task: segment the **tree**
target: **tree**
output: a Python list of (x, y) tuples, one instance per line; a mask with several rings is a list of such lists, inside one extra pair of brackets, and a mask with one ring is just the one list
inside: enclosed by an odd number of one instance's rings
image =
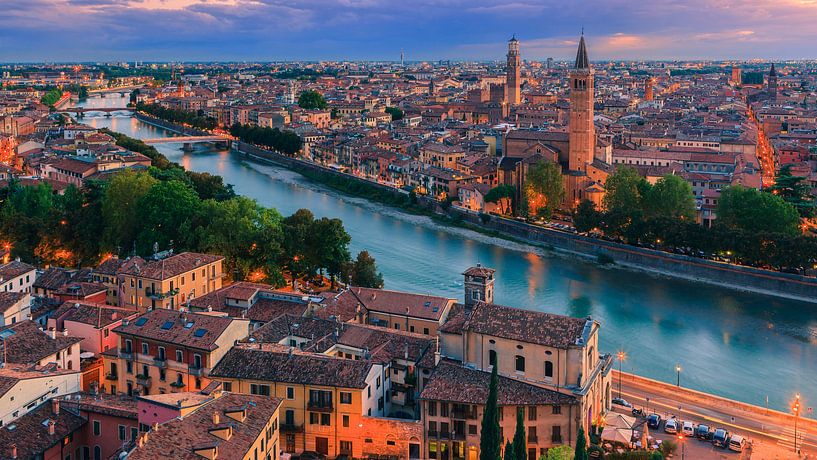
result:
[(484, 197), (484, 201), (497, 204), (499, 205), (501, 214), (510, 214), (514, 211), (515, 205), (515, 200), (516, 192), (514, 186), (502, 184), (491, 189)]
[(322, 94), (317, 91), (313, 90), (307, 90), (300, 93), (298, 100), (298, 106), (305, 109), (324, 109), (328, 106)]
[(489, 385), (488, 397), (486, 402), (481, 424), (480, 439), (480, 460), (498, 460), (500, 456), (501, 441), (500, 436), (500, 430), (497, 400), (498, 394), (498, 366), (494, 364)]
[(803, 176), (793, 176), (791, 170), (791, 165), (784, 165), (777, 173), (775, 179), (775, 184), (768, 190), (772, 193), (781, 197), (788, 203), (792, 204), (797, 210), (801, 217), (807, 218), (814, 217), (815, 213), (815, 202), (814, 198), (811, 194), (810, 187), (806, 181), (808, 179)]
[(565, 445), (562, 445), (549, 448), (546, 454), (539, 457), (539, 460), (573, 460), (574, 456), (574, 451), (572, 447)]
[(587, 442), (585, 432), (583, 427), (579, 427), (576, 444), (574, 456), (574, 460), (588, 460), (587, 447)]
[(114, 175), (110, 180), (104, 197), (102, 201), (102, 219), (105, 223), (104, 232), (102, 238), (106, 247), (112, 249), (120, 248), (118, 252), (130, 250), (137, 237), (139, 222), (142, 218), (140, 210), (137, 206), (138, 201), (149, 192), (152, 187), (159, 182), (150, 175), (144, 172), (137, 172), (127, 169)]
[(793, 205), (787, 202), (780, 196), (760, 191), (756, 189), (737, 185), (724, 188), (721, 192), (717, 207), (717, 224), (733, 229), (738, 229), (753, 233), (777, 233), (795, 235), (799, 233), (799, 214)]
[(323, 217), (315, 222), (308, 238), (309, 250), (314, 254), (319, 269), (325, 269), (331, 278), (331, 289), (335, 288), (336, 279), (351, 260), (348, 246), (351, 241), (351, 237), (346, 231), (341, 220)]
[(382, 274), (377, 271), (375, 260), (367, 251), (363, 250), (357, 256), (356, 260), (352, 263), (350, 276), (352, 285), (361, 287), (376, 288), (382, 288), (384, 284)]
[(316, 263), (312, 254), (307, 253), (307, 243), (310, 236), (311, 229), (314, 225), (314, 216), (310, 210), (306, 209), (300, 209), (292, 215), (283, 219), (283, 266), (288, 269), (292, 277), (292, 285), (295, 286), (295, 280), (305, 274), (312, 274)]
[(615, 213), (627, 216), (633, 216), (639, 213), (641, 209), (641, 191), (644, 187), (643, 180), (635, 169), (630, 167), (623, 166), (617, 168), (615, 172), (606, 179), (605, 186), (606, 192), (603, 199), (603, 206), (608, 213)]
[(527, 446), (524, 419), (524, 413), (525, 411), (524, 406), (517, 409), (516, 426), (512, 446), (515, 458), (523, 460), (527, 458)]
[(404, 118), (404, 114), (403, 110), (398, 107), (388, 107), (384, 110), (388, 113), (392, 115), (392, 121), (396, 121), (401, 119)]
[(593, 202), (587, 199), (583, 199), (576, 208), (573, 214), (573, 222), (575, 227), (578, 232), (586, 232), (598, 227), (601, 223), (602, 215), (599, 211), (597, 211)]
[(689, 183), (685, 180), (678, 176), (669, 174), (663, 177), (647, 190), (643, 197), (644, 211), (645, 216), (650, 217), (667, 217), (684, 220), (695, 220), (696, 206), (693, 192)]
[(664, 458), (663, 454), (659, 451), (655, 450), (657, 451), (653, 451), (650, 455), (650, 459), (648, 460), (664, 460)]
[(549, 161), (539, 161), (529, 168), (525, 178), (524, 189), (524, 194), (525, 204), (528, 215), (537, 215), (549, 218), (553, 211), (561, 204), (565, 197), (564, 182), (561, 172), (561, 168), (558, 163)]
[(198, 213), (201, 202), (195, 192), (189, 185), (174, 180), (166, 182), (159, 182), (152, 186), (148, 192), (137, 201), (137, 207), (140, 218), (139, 225), (140, 230), (137, 239), (137, 250), (139, 254), (147, 255), (152, 253), (155, 243), (161, 249), (189, 247), (192, 243), (193, 232), (192, 219)]
[(504, 454), (502, 458), (504, 460), (516, 460), (516, 453), (510, 440), (505, 443)]

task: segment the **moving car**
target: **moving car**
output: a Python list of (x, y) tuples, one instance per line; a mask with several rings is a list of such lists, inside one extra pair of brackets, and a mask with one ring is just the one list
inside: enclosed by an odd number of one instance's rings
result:
[(678, 422), (675, 418), (671, 418), (666, 420), (664, 430), (665, 432), (670, 434), (674, 434), (678, 433), (678, 430), (679, 426)]
[(710, 440), (712, 435), (712, 433), (709, 426), (704, 424), (699, 424), (696, 431), (696, 435), (699, 439), (706, 440)]
[(742, 436), (738, 435), (734, 435), (729, 439), (728, 448), (731, 450), (737, 452), (742, 452), (744, 447), (745, 447), (746, 441)]
[(712, 441), (714, 446), (723, 448), (727, 447), (728, 440), (729, 438), (729, 434), (727, 430), (722, 428), (717, 428), (714, 433), (712, 437)]
[(626, 399), (619, 398), (615, 398), (611, 401), (612, 403), (613, 404), (618, 405), (629, 408), (632, 408), (632, 404), (625, 400)]
[(690, 421), (684, 421), (682, 424), (682, 434), (687, 437), (694, 437), (695, 435), (695, 425)]
[(647, 418), (648, 427), (656, 429), (660, 427), (661, 421), (662, 420), (660, 415), (653, 413), (654, 414), (650, 414)]

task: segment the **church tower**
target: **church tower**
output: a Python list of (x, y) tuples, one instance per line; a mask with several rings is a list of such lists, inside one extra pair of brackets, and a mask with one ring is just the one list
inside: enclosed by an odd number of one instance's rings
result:
[(506, 77), (506, 101), (510, 106), (519, 104), (521, 100), (520, 89), (520, 65), (521, 65), (519, 49), (519, 41), (514, 37), (508, 42), (508, 47)]
[(773, 62), (772, 63), (767, 82), (767, 91), (769, 95), (772, 100), (777, 100), (777, 95), (778, 87), (776, 70)]
[(476, 266), (468, 268), (463, 274), (464, 278), (465, 297), (464, 302), (466, 306), (472, 306), (478, 302), (493, 303), (494, 295), (494, 278), (495, 270), (487, 267), (483, 267), (479, 262)]
[(594, 76), (588, 58), (583, 33), (580, 40), (574, 67), (569, 74), (571, 87), (570, 91), (569, 128), (569, 155), (568, 162), (566, 200), (571, 207), (584, 198), (583, 193), (584, 186), (587, 182), (587, 165), (593, 161), (596, 140), (593, 120), (594, 116)]

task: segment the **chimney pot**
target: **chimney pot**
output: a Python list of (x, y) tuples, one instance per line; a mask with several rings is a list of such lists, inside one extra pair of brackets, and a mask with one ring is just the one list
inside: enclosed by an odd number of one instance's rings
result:
[(152, 430), (154, 431), (158, 431), (159, 427), (159, 426), (158, 422), (154, 422), (152, 426)]
[(11, 457), (12, 459), (16, 459), (17, 457), (17, 445), (15, 444), (11, 444), (10, 448), (11, 452)]
[(214, 411), (212, 416), (213, 422), (214, 425), (218, 425), (220, 422), (220, 416), (218, 412), (216, 411)]
[(52, 411), (54, 415), (59, 415), (60, 411), (60, 404), (58, 399), (56, 398), (52, 398), (51, 403), (52, 401)]
[(55, 435), (55, 424), (54, 420), (49, 420), (48, 425), (48, 431), (49, 435)]

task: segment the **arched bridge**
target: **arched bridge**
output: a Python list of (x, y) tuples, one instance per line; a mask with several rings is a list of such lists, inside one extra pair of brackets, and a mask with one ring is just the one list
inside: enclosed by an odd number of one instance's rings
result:
[(95, 112), (100, 113), (105, 113), (106, 117), (110, 117), (112, 113), (117, 112), (133, 112), (133, 108), (123, 107), (105, 107), (101, 108), (79, 107), (68, 107), (70, 108), (61, 109), (57, 111), (58, 113), (75, 114), (79, 117), (83, 117), (87, 113), (91, 113)]
[(227, 137), (216, 135), (203, 135), (201, 136), (183, 136), (160, 138), (152, 138), (142, 139), (143, 142), (147, 144), (174, 143), (183, 143), (188, 144), (204, 142), (228, 142), (231, 140)]

